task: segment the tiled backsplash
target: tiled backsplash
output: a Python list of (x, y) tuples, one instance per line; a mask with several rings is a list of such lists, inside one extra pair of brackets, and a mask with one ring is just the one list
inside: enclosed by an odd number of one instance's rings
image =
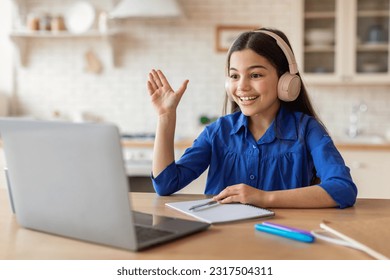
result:
[[(153, 132), (155, 128), (156, 116), (150, 103), (146, 88), (147, 75), (151, 68), (158, 68), (164, 70), (175, 89), (185, 78), (191, 81), (179, 107), (177, 127), (177, 135), (190, 137), (199, 132), (198, 120), (201, 114), (221, 115), (224, 95), (224, 78), (225, 54), (215, 52), (215, 29), (217, 25), (249, 25), (274, 27), (285, 31), (294, 45), (294, 11), (295, 0), (272, 1), (266, 0), (180, 0), (186, 17), (178, 19), (123, 20), (114, 24), (126, 30), (115, 46), (116, 59), (119, 63), (118, 67), (112, 66), (110, 59), (110, 48), (107, 42), (99, 38), (53, 39), (29, 39), (28, 66), (23, 68), (18, 68), (16, 75), (16, 89), (13, 105), (13, 113), (31, 115), (43, 118), (50, 118), (55, 114), (68, 119), (78, 119), (81, 113), (85, 112), (102, 120), (117, 123), (123, 132)], [(343, 134), (348, 126), (350, 109), (360, 102), (365, 102), (368, 107), (367, 112), (361, 114), (360, 121), (363, 129), (375, 132), (390, 130), (390, 87), (329, 87), (309, 88), (314, 104), (327, 127), (332, 134)], [(92, 74), (85, 71), (86, 63), (84, 54), (92, 49), (104, 67), (101, 74)], [(110, 1), (106, 0), (90, 1), (102, 10), (109, 6)], [(32, 2), (41, 7), (52, 1), (44, 0)], [(73, 1), (67, 0), (62, 5), (69, 5)]]
[(373, 134), (378, 134), (385, 137), (386, 132), (390, 131), (390, 86), (341, 86), (339, 87), (309, 87), (309, 92), (313, 103), (318, 113), (330, 132), (334, 136), (346, 136), (347, 131), (349, 126), (353, 108), (363, 104), (367, 108), (366, 112), (357, 112), (358, 122), (358, 127), (362, 133)]

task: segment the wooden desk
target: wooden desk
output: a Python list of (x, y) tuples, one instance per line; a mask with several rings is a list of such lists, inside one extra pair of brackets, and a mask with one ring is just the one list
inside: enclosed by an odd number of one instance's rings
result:
[[(314, 259), (371, 259), (368, 255), (356, 250), (331, 244), (318, 240), (312, 244), (303, 243), (255, 231), (254, 224), (262, 220), (253, 220), (212, 226), (206, 231), (137, 253), (70, 239), (30, 230), (19, 227), (10, 209), (6, 190), (0, 190), (0, 259), (182, 259)], [(275, 209), (276, 215), (272, 220), (281, 223), (309, 230), (318, 228), (320, 222), (324, 219), (335, 221), (363, 220), (378, 217), (390, 217), (390, 200), (374, 199), (359, 199), (355, 207), (342, 210), (338, 209)], [(131, 197), (136, 210), (156, 214), (188, 218), (187, 216), (165, 206), (166, 202), (203, 198), (203, 195), (176, 195), (168, 197), (159, 197), (152, 193), (132, 193)], [(383, 246), (389, 246), (388, 242), (384, 242)]]

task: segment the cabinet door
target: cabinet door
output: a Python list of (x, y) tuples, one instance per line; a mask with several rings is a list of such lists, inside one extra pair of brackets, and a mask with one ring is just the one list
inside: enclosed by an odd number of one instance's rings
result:
[(358, 198), (383, 198), (390, 199), (390, 185), (387, 176), (390, 169), (390, 151), (365, 151), (341, 150), (341, 152), (347, 165), (351, 170), (351, 174), (354, 181), (358, 188)]
[(354, 11), (354, 26), (353, 30), (356, 36), (353, 37), (354, 41), (353, 52), (355, 55), (353, 63), (351, 65), (352, 69), (349, 69), (361, 80), (373, 81), (388, 80), (389, 78), (389, 7), (389, 0), (355, 0), (353, 3), (352, 11)]
[(349, 83), (362, 84), (390, 84), (390, 59), (389, 54), (390, 50), (389, 37), (389, 7), (390, 0), (302, 0), (303, 21), (302, 25), (303, 29), (301, 41), (303, 46), (300, 64), (303, 68), (304, 76), (310, 84), (334, 83), (339, 84)]
[(327, 1), (315, 0), (304, 0), (304, 55), (303, 68), (305, 73), (310, 73), (333, 74), (336, 72), (336, 47), (335, 49), (336, 42), (335, 38), (336, 32), (336, 1), (334, 0)]

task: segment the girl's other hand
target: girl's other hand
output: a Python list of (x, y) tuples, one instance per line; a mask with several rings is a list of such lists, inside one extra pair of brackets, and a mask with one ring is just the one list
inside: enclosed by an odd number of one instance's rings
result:
[(262, 199), (266, 193), (263, 191), (255, 188), (245, 184), (238, 184), (227, 187), (217, 195), (212, 198), (221, 203), (236, 203), (249, 204), (258, 206), (262, 207)]
[(163, 115), (170, 112), (175, 112), (178, 105), (187, 87), (189, 80), (185, 80), (179, 89), (175, 92), (170, 85), (168, 81), (162, 71), (153, 69), (149, 74), (148, 79), (147, 86), (149, 94), (151, 97), (152, 104), (153, 104), (157, 111), (158, 115)]

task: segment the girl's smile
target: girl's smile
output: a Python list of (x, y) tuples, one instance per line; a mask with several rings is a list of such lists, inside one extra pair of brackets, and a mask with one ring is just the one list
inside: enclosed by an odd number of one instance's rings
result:
[(257, 96), (242, 96), (244, 97), (239, 97), (240, 103), (243, 107), (244, 106), (250, 105), (254, 103), (254, 99), (255, 100), (259, 97)]

